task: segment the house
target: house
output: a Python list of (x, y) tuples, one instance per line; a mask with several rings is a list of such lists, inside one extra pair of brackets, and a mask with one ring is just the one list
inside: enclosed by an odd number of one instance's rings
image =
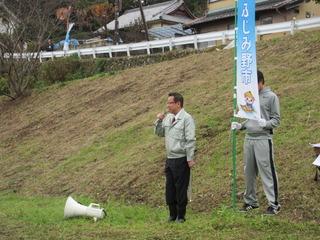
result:
[(7, 32), (7, 23), (4, 18), (0, 17), (0, 34), (3, 33)]
[[(144, 15), (149, 29), (151, 30), (155, 28), (160, 32), (158, 28), (182, 24), (184, 25), (189, 23), (195, 19), (194, 15), (191, 12), (187, 7), (183, 0), (174, 0), (160, 3), (146, 6), (143, 6)], [(119, 25), (119, 29), (124, 29), (129, 27), (135, 24), (140, 21), (141, 17), (139, 8), (129, 10), (125, 11), (118, 19)], [(115, 30), (115, 20), (107, 24), (107, 30)], [(177, 27), (174, 27), (174, 30), (171, 32), (176, 32)]]
[(162, 27), (155, 27), (149, 30), (149, 35), (153, 37), (155, 39), (164, 39), (168, 38), (184, 36), (188, 35), (192, 35), (193, 33), (192, 29), (184, 29), (184, 26), (181, 24), (178, 24), (174, 25), (170, 25)]
[[(262, 25), (283, 22), (292, 20), (293, 18), (300, 19), (310, 18), (316, 16), (320, 16), (320, 5), (311, 0), (256, 0), (256, 25)], [(208, 11), (206, 16), (197, 19), (186, 26), (193, 28), (198, 33), (203, 33), (217, 31), (229, 30), (234, 28), (234, 8), (235, 0), (209, 0), (208, 5)]]

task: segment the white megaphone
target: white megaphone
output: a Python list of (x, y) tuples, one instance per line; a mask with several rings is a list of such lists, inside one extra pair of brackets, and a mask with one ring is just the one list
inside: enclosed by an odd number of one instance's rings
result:
[(88, 207), (78, 203), (70, 196), (67, 199), (64, 210), (64, 218), (68, 218), (82, 216), (93, 217), (94, 221), (97, 221), (97, 219), (103, 219), (106, 214), (104, 209), (100, 208), (100, 204), (91, 203)]

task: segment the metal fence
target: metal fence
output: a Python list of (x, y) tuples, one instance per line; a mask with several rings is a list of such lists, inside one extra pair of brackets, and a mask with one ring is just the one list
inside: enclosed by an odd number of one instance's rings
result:
[[(223, 45), (229, 40), (234, 40), (234, 30), (226, 30), (228, 31), (213, 32), (167, 39), (157, 40), (146, 42), (142, 42), (129, 44), (125, 44), (106, 46), (91, 48), (78, 49), (66, 51), (40, 52), (39, 58), (41, 62), (45, 59), (56, 58), (74, 55), (78, 55), (79, 57), (86, 56), (91, 56), (95, 58), (99, 55), (106, 55), (111, 58), (114, 57), (115, 53), (123, 53), (130, 57), (135, 51), (139, 51), (140, 54), (146, 54), (150, 55), (153, 49), (162, 50), (166, 48), (170, 51), (176, 47), (189, 45), (196, 49), (203, 44), (211, 46), (216, 42), (221, 40)], [(315, 28), (320, 28), (320, 17), (311, 18), (302, 20), (294, 20), (286, 22), (264, 25), (260, 25), (256, 27), (256, 34), (258, 36), (276, 33), (283, 33), (288, 32), (292, 34), (296, 31)], [(15, 54), (13, 58), (22, 58), (29, 59), (33, 58), (36, 54), (32, 53), (26, 53), (22, 54)]]

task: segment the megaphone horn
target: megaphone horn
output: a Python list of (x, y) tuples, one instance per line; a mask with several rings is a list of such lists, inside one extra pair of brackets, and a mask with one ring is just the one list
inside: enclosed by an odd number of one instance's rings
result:
[(98, 218), (99, 219), (103, 219), (106, 214), (104, 209), (100, 208), (100, 204), (91, 203), (88, 207), (76, 202), (70, 195), (67, 199), (64, 210), (64, 218), (78, 217), (79, 216), (93, 217), (96, 222)]

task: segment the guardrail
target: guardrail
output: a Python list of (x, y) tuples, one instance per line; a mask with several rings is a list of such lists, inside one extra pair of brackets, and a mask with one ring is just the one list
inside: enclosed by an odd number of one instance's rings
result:
[[(229, 30), (227, 31), (213, 32), (167, 39), (158, 40), (128, 44), (115, 45), (92, 48), (78, 49), (66, 51), (40, 52), (39, 59), (42, 63), (43, 59), (63, 57), (76, 54), (80, 57), (90, 55), (94, 58), (101, 54), (107, 54), (111, 59), (115, 53), (126, 53), (129, 58), (132, 52), (140, 50), (145, 51), (146, 54), (151, 55), (151, 49), (162, 49), (167, 48), (171, 51), (174, 47), (186, 45), (193, 45), (194, 49), (198, 49), (200, 43), (211, 43), (217, 41), (221, 41), (225, 44), (227, 40), (234, 40), (234, 30)], [(286, 22), (264, 25), (260, 25), (256, 27), (256, 32), (257, 36), (275, 33), (288, 32), (294, 35), (294, 31), (315, 28), (320, 28), (320, 17), (311, 18), (302, 20), (294, 20)], [(13, 58), (20, 58), (31, 59), (36, 54), (32, 53), (25, 53), (23, 54), (14, 54)]]

